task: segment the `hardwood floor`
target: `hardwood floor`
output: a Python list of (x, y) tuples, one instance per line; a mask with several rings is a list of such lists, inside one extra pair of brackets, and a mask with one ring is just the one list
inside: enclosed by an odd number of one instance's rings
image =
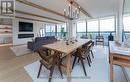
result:
[(7, 46), (5, 47), (0, 47), (0, 82), (33, 82), (33, 81), (29, 76), (24, 69), (24, 65), (25, 66), (32, 63), (33, 62), (37, 61), (39, 58), (38, 54), (37, 53), (33, 53), (22, 56), (17, 56), (19, 57), (15, 56), (15, 55), (10, 49), (9, 47), (11, 46)]
[[(40, 59), (37, 53), (25, 54), (27, 55), (19, 56), (15, 56), (15, 55), (11, 50), (9, 47), (9, 46), (5, 47), (0, 47), (0, 82), (33, 82), (33, 81), (29, 75), (27, 73), (24, 68), (24, 66), (31, 64), (36, 61)], [(100, 54), (101, 56), (98, 56), (98, 55), (94, 58), (98, 57), (96, 58), (99, 59), (103, 57), (104, 59), (104, 55), (103, 53), (101, 53)], [(116, 79), (120, 80), (120, 79), (118, 76)], [(88, 68), (86, 69), (90, 70), (93, 68), (89, 69)], [(101, 50), (98, 48), (97, 48), (97, 49)], [(98, 70), (97, 74), (99, 72)], [(121, 80), (123, 78), (122, 76)], [(124, 82), (126, 81), (121, 81), (123, 82)], [(36, 68), (31, 68), (34, 69)], [(120, 75), (122, 74), (117, 74)], [(116, 81), (119, 82), (120, 82), (120, 81)], [(118, 71), (117, 69), (116, 71)], [(92, 74), (94, 74), (93, 72)], [(103, 55), (101, 55), (102, 54), (103, 54)], [(91, 76), (91, 73), (90, 74)]]

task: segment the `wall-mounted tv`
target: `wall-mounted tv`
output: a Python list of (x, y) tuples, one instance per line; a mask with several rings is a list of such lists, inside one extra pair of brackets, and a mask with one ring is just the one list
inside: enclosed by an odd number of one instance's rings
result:
[(33, 32), (33, 23), (25, 22), (19, 22), (19, 32)]

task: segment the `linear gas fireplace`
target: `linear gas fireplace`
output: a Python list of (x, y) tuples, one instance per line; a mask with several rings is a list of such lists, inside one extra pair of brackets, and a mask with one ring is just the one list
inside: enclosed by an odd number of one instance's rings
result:
[(20, 39), (25, 38), (33, 38), (34, 36), (34, 34), (18, 34), (18, 38)]

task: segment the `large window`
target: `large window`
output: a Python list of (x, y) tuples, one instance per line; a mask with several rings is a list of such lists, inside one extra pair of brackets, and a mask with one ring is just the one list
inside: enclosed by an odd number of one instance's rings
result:
[(40, 28), (40, 37), (44, 37), (45, 35), (45, 29), (44, 28)]
[(64, 23), (62, 24), (57, 24), (57, 35), (59, 38), (63, 38), (66, 37), (66, 33), (67, 35), (66, 31), (67, 33), (66, 24)]
[(46, 32), (45, 30), (45, 32), (46, 34), (44, 35), (49, 36), (55, 36), (55, 31), (56, 33), (55, 28), (55, 24), (46, 24), (45, 27)]
[(56, 34), (56, 32), (55, 27), (56, 29), (55, 24), (54, 24), (52, 25), (51, 26), (51, 36), (55, 36)]
[(65, 36), (66, 28), (66, 24), (64, 23), (62, 24), (46, 24), (45, 27), (45, 35), (48, 36), (59, 36), (57, 37), (61, 38)]
[(61, 32), (61, 29), (64, 28), (65, 33), (67, 31), (66, 26), (66, 24), (57, 24), (57, 32)]
[(93, 39), (95, 39), (98, 34), (99, 28), (98, 29), (99, 25), (98, 26), (99, 22), (98, 19), (93, 19), (95, 20), (88, 20), (87, 23), (87, 34), (88, 38)]
[(115, 28), (114, 17), (110, 18), (108, 18), (100, 19), (100, 31), (103, 32), (107, 31), (107, 32), (111, 31), (115, 31)]
[(124, 16), (123, 20), (124, 24), (124, 31), (129, 31), (130, 33), (130, 16)]
[(124, 29), (123, 36), (124, 41), (125, 40), (129, 38), (130, 38), (130, 15), (125, 15), (123, 18)]
[(81, 22), (77, 22), (77, 37), (80, 38), (82, 36), (86, 35), (86, 21), (79, 21)]
[(100, 33), (104, 38), (105, 43), (107, 46), (108, 42), (108, 37), (110, 34), (111, 31), (113, 36), (115, 35), (115, 22), (114, 17), (107, 17), (105, 18), (101, 18), (100, 21)]
[(82, 22), (77, 22), (77, 32), (86, 32), (86, 21), (80, 21)]
[(87, 32), (98, 32), (98, 20), (91, 20), (87, 22)]
[[(82, 21), (78, 22), (77, 23), (77, 36), (80, 37), (83, 35), (86, 35), (87, 32), (87, 37), (92, 39), (95, 40), (96, 36), (100, 34), (101, 35), (104, 37), (105, 43), (107, 46), (108, 42), (108, 37), (111, 31), (114, 37), (115, 33), (115, 21), (114, 16), (110, 17), (106, 17), (97, 19), (87, 20), (87, 24), (85, 20), (83, 23)], [(87, 28), (86, 26), (87, 25)]]

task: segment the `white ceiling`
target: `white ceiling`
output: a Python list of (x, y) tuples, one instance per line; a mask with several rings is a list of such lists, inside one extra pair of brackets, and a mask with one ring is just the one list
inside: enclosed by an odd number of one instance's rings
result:
[[(14, 9), (18, 10), (30, 13), (42, 16), (50, 17), (55, 19), (64, 20), (64, 18), (60, 16), (54, 14), (44, 11), (41, 10), (34, 7), (29, 6), (18, 2), (16, 2), (16, 8)], [(20, 15), (16, 13), (16, 16), (23, 16), (21, 15)], [(46, 21), (46, 20), (49, 21), (47, 19), (42, 19)], [(52, 21), (51, 19), (50, 21)]]
[(124, 7), (124, 13), (130, 13), (130, 0), (125, 0)]
[[(117, 10), (117, 6), (118, 0), (75, 0), (80, 6), (81, 4), (81, 8), (82, 6), (85, 10), (86, 11), (94, 18), (102, 17), (107, 16), (115, 15), (115, 14)], [(69, 7), (68, 6), (68, 4), (67, 0), (28, 0), (26, 1), (32, 2), (39, 5), (55, 11), (63, 14), (64, 7), (65, 8)], [(16, 0), (16, 10), (24, 11), (27, 12), (43, 16), (45, 16), (61, 20), (65, 20), (64, 17), (59, 16), (45, 11), (43, 11), (39, 9), (29, 6), (26, 5), (18, 2)], [(88, 17), (86, 17), (82, 12), (80, 16), (81, 18), (79, 19), (88, 19)], [(17, 13), (16, 15), (18, 15)], [(44, 20), (46, 20), (45, 18)]]
[(115, 15), (115, 14), (117, 10), (117, 4), (119, 0), (77, 0), (78, 3), (89, 13), (90, 13), (90, 15), (94, 18), (102, 17), (106, 16)]

